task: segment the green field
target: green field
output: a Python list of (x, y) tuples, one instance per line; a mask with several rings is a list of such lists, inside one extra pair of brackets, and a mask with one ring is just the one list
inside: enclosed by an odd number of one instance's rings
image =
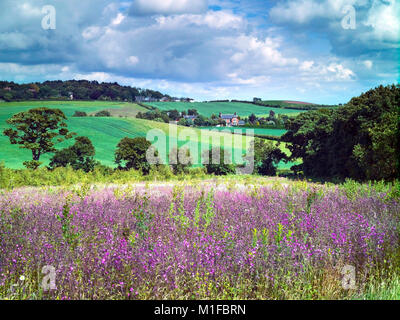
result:
[(186, 111), (189, 109), (195, 109), (202, 115), (209, 117), (213, 114), (218, 115), (220, 112), (224, 114), (233, 114), (235, 111), (239, 116), (246, 117), (253, 113), (259, 116), (267, 116), (272, 109), (276, 114), (296, 114), (302, 111), (300, 110), (296, 110), (277, 108), (273, 108), (265, 107), (247, 103), (231, 102), (209, 102), (211, 103), (197, 102), (192, 103), (186, 102), (153, 102), (151, 103), (146, 103), (146, 104), (157, 108), (161, 110), (170, 110), (175, 109), (179, 111)]
[(235, 127), (203, 127), (199, 129), (208, 130), (226, 131), (244, 133), (248, 130), (254, 130), (254, 135), (258, 135), (273, 136), (279, 137), (286, 133), (287, 131), (283, 129), (275, 129), (259, 128), (255, 128)]
[(286, 107), (293, 108), (305, 106), (309, 106), (314, 104), (313, 103), (303, 102), (290, 101), (282, 100), (265, 100), (260, 103), (267, 105), (279, 106), (283, 108), (288, 108)]
[[(6, 166), (12, 168), (23, 168), (22, 162), (31, 159), (31, 152), (25, 149), (21, 149), (15, 145), (11, 145), (8, 138), (2, 134), (3, 130), (8, 127), (6, 120), (16, 113), (28, 110), (32, 108), (43, 106), (51, 108), (59, 108), (66, 114), (68, 118), (67, 122), (69, 130), (75, 132), (80, 136), (86, 136), (91, 139), (96, 149), (96, 159), (100, 161), (105, 165), (114, 166), (114, 153), (116, 146), (121, 139), (125, 137), (131, 137), (146, 136), (149, 131), (153, 129), (158, 129), (165, 133), (167, 148), (165, 155), (174, 144), (173, 138), (177, 137), (177, 143), (179, 147), (188, 142), (183, 132), (189, 128), (176, 126), (163, 123), (134, 118), (130, 116), (126, 118), (122, 117), (112, 117), (108, 118), (88, 117), (76, 118), (71, 115), (77, 110), (84, 111), (90, 113), (106, 109), (114, 109), (121, 112), (128, 108), (139, 111), (142, 107), (132, 104), (126, 103), (104, 102), (78, 102), (74, 101), (66, 102), (34, 102), (0, 103), (0, 161), (4, 161)], [(194, 145), (200, 146), (205, 140), (215, 136), (215, 134), (207, 133), (199, 129), (190, 129), (194, 136), (190, 138)], [(245, 138), (241, 136), (237, 149), (244, 154), (246, 147)], [(212, 145), (221, 145), (226, 134), (222, 133), (217, 135), (219, 141), (212, 141)], [(41, 161), (47, 164), (52, 155), (48, 155), (41, 156)], [(69, 145), (74, 141), (70, 140), (58, 145), (58, 149)], [(170, 129), (176, 129), (176, 132), (170, 132)], [(170, 137), (173, 140), (171, 145)]]

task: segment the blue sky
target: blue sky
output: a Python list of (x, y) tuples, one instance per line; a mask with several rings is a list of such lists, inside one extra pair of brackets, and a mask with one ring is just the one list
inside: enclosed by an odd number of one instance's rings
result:
[[(378, 85), (397, 83), (399, 78), (400, 40), (400, 1), (394, 0), (159, 0), (19, 0), (1, 0), (0, 5), (0, 79), (22, 83), (32, 81), (82, 79), (112, 82), (116, 81), (122, 84), (155, 89), (171, 95), (192, 97), (198, 100), (225, 99), (250, 99), (254, 98), (298, 100), (330, 104), (347, 102), (350, 98)], [(45, 16), (41, 8), (46, 5), (53, 5), (56, 10), (56, 30), (42, 29), (42, 20)], [(354, 8), (355, 29), (344, 28), (342, 21), (349, 11), (343, 11), (349, 7)]]

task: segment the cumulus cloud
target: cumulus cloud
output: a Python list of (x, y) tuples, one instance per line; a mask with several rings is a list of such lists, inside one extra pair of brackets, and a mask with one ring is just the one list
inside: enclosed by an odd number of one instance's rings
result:
[[(207, 1), (164, 0), (130, 1), (106, 0), (71, 0), (63, 2), (52, 0), (26, 0), (17, 3), (13, 0), (1, 0), (0, 5), (0, 77), (5, 80), (28, 81), (39, 81), (49, 79), (85, 79), (103, 81), (117, 81), (123, 84), (153, 88), (175, 95), (214, 98), (242, 98), (238, 94), (266, 97), (266, 92), (291, 92), (295, 90), (300, 96), (284, 97), (288, 99), (301, 99), (304, 92), (324, 91), (324, 82), (329, 83), (329, 92), (343, 89), (342, 83), (346, 83), (347, 88), (353, 87), (360, 79), (377, 80), (394, 78), (393, 63), (398, 46), (397, 35), (391, 26), (398, 26), (397, 5), (394, 0), (381, 1), (363, 0), (291, 0), (274, 2), (268, 19), (269, 27), (261, 26), (247, 13), (256, 14), (255, 5), (262, 9), (263, 0), (247, 1), (210, 0), (209, 4), (218, 5), (218, 10), (207, 9)], [(357, 7), (357, 30), (345, 30), (341, 27), (342, 5), (351, 3)], [(57, 30), (44, 30), (40, 27), (43, 16), (41, 7), (49, 4), (55, 6), (57, 11)], [(328, 39), (332, 50), (321, 53), (319, 44), (326, 45)], [(323, 40), (308, 37), (321, 32)]]
[(191, 13), (196, 14), (205, 12), (207, 9), (207, 0), (133, 0), (133, 2), (129, 12), (133, 16), (152, 15), (156, 15), (160, 14), (163, 15), (180, 14)]
[[(289, 0), (279, 2), (270, 10), (269, 15), (271, 20), (279, 24), (283, 24), (287, 27), (291, 26), (299, 30), (311, 30), (325, 33), (336, 47), (342, 47), (349, 49), (346, 43), (350, 43), (355, 46), (360, 46), (364, 49), (381, 48), (382, 49), (395, 47), (400, 48), (400, 2), (395, 0), (321, 0)], [(344, 8), (352, 6), (355, 10), (356, 30), (344, 29), (341, 22), (348, 12)], [(336, 48), (339, 53), (341, 48)]]

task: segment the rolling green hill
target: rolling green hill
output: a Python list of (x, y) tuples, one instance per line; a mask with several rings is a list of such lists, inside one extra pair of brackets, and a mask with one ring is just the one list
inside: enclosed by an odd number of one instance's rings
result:
[(272, 109), (276, 114), (295, 114), (301, 112), (300, 110), (295, 110), (279, 108), (273, 108), (256, 105), (248, 103), (232, 102), (196, 102), (192, 103), (186, 102), (153, 102), (151, 103), (146, 103), (146, 104), (157, 108), (161, 110), (170, 110), (175, 109), (179, 111), (186, 111), (189, 109), (195, 109), (202, 115), (209, 117), (213, 114), (218, 115), (220, 112), (224, 114), (232, 114), (236, 111), (239, 116), (246, 117), (253, 113), (259, 116), (269, 115), (269, 113)]
[[(4, 161), (6, 166), (12, 168), (23, 168), (22, 162), (31, 159), (31, 154), (29, 150), (21, 149), (16, 145), (11, 145), (8, 138), (2, 134), (3, 130), (8, 126), (6, 120), (16, 113), (28, 110), (32, 108), (43, 106), (51, 108), (59, 108), (65, 113), (68, 118), (67, 123), (70, 130), (77, 133), (80, 136), (86, 136), (91, 139), (96, 149), (96, 159), (109, 166), (114, 166), (114, 153), (116, 146), (120, 140), (125, 137), (131, 137), (146, 136), (150, 130), (157, 129), (165, 133), (167, 141), (167, 154), (170, 147), (170, 138), (177, 138), (179, 147), (187, 142), (185, 131), (189, 128), (176, 126), (163, 123), (133, 118), (110, 117), (101, 118), (97, 117), (72, 117), (73, 113), (77, 110), (89, 113), (107, 109), (111, 109), (121, 113), (122, 117), (129, 108), (138, 111), (142, 111), (139, 105), (127, 103), (103, 102), (58, 101), (56, 102), (34, 102), (0, 103), (0, 161)], [(199, 146), (207, 139), (218, 136), (218, 141), (211, 142), (214, 145), (220, 145), (224, 137), (228, 136), (223, 133), (217, 134), (198, 129), (191, 129), (194, 135), (189, 139)], [(240, 137), (242, 145), (236, 146), (244, 154), (246, 146), (244, 137)], [(63, 148), (74, 142), (70, 140), (58, 145), (58, 148)], [(46, 165), (52, 155), (44, 155), (41, 159)], [(171, 128), (176, 130), (176, 132), (170, 132)]]
[(294, 108), (304, 106), (312, 106), (316, 104), (305, 102), (295, 101), (277, 100), (265, 100), (260, 103), (267, 105), (278, 106), (284, 108), (291, 107), (289, 108)]

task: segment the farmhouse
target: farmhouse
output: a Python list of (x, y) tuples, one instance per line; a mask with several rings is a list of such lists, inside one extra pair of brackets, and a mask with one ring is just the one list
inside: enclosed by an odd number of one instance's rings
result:
[(159, 100), (152, 97), (140, 96), (136, 96), (135, 99), (135, 101), (140, 103), (141, 102), (158, 102)]
[(238, 126), (239, 124), (239, 118), (236, 113), (232, 114), (225, 114), (219, 113), (219, 118), (225, 121), (227, 126)]

